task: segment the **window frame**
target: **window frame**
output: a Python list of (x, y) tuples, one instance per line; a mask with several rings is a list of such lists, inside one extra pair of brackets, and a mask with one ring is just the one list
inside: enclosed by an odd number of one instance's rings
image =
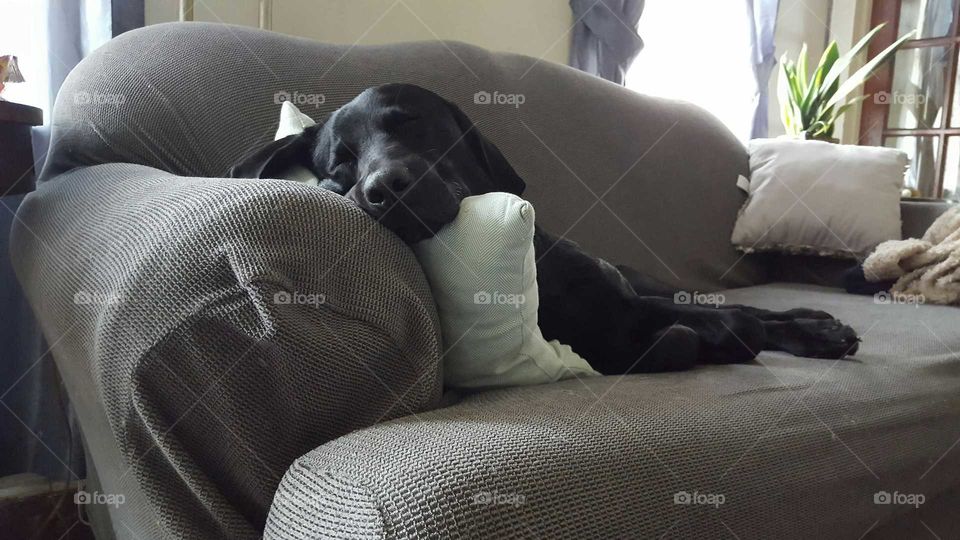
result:
[[(888, 128), (890, 107), (870, 99), (863, 101), (860, 128), (860, 144), (883, 147), (885, 139), (892, 137), (915, 137), (928, 136), (940, 139), (937, 151), (937, 169), (935, 173), (935, 199), (943, 199), (943, 182), (945, 177), (948, 140), (952, 136), (960, 137), (960, 127), (950, 127), (953, 113), (953, 97), (956, 91), (958, 62), (960, 55), (960, 1), (954, 7), (953, 19), (949, 35), (941, 37), (913, 39), (904, 43), (900, 50), (949, 46), (953, 47), (946, 77), (943, 122), (940, 128)], [(873, 0), (871, 19), (871, 28), (883, 23), (888, 23), (879, 32), (869, 47), (870, 59), (897, 40), (902, 0)], [(864, 89), (866, 95), (875, 95), (880, 92), (892, 92), (895, 59), (888, 62), (867, 81)]]

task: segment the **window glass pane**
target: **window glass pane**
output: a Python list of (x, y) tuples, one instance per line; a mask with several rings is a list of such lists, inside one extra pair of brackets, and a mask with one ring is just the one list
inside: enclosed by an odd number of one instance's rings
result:
[(957, 0), (902, 0), (898, 37), (914, 29), (919, 29), (918, 35), (914, 38), (922, 38), (943, 37), (951, 34), (954, 10)]
[(952, 99), (953, 103), (952, 108), (952, 112), (951, 127), (960, 127), (960, 65), (955, 65), (955, 79), (954, 90)]
[(960, 195), (958, 195), (958, 178), (960, 178), (960, 137), (955, 136), (948, 138), (948, 142), (946, 160), (946, 167), (944, 172), (943, 189), (943, 198), (960, 201)]
[(953, 46), (946, 46), (900, 50), (895, 56), (893, 82), (891, 92), (879, 92), (873, 96), (874, 102), (889, 105), (888, 127), (892, 128), (925, 129), (942, 127), (946, 92), (946, 78), (952, 57)]
[(940, 138), (925, 136), (923, 137), (888, 137), (884, 144), (889, 147), (897, 148), (905, 152), (910, 157), (910, 166), (905, 181), (905, 186), (913, 191), (913, 197), (935, 197), (936, 183), (937, 162)]
[[(712, 113), (743, 141), (750, 139), (757, 92), (750, 47), (750, 19), (747, 15), (747, 3), (723, 1), (696, 1), (696, 16), (691, 16), (691, 2), (672, 0), (646, 2), (638, 28), (645, 46), (626, 74), (626, 87), (644, 94), (688, 101), (704, 108)], [(705, 84), (706, 81), (724, 81), (719, 84)], [(775, 86), (777, 72), (770, 77)]]

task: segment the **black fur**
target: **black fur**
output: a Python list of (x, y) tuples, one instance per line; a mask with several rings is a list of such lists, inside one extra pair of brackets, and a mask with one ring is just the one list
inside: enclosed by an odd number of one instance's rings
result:
[[(278, 177), (293, 163), (312, 169), (325, 188), (346, 196), (410, 244), (429, 237), (455, 218), (462, 198), (497, 190), (520, 195), (526, 186), (500, 151), (487, 140), (459, 108), (429, 91), (410, 84), (391, 84), (368, 89), (335, 112), (324, 123), (261, 148), (230, 169), (231, 177)], [(839, 358), (856, 353), (859, 340), (855, 332), (823, 312), (804, 309), (774, 312), (743, 306), (706, 307), (674, 303), (672, 289), (628, 267), (616, 267), (585, 252), (572, 242), (553, 237), (538, 227), (534, 236), (540, 298), (539, 319), (543, 336), (568, 344), (603, 374), (684, 370), (698, 362), (715, 363), (748, 362), (761, 350), (782, 350), (796, 355), (820, 358)]]

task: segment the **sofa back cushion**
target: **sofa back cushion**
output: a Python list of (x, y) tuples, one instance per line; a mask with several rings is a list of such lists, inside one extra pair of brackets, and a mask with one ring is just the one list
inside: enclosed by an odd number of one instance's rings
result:
[(221, 176), (246, 152), (273, 139), (279, 102), (288, 99), (318, 122), (368, 87), (389, 82), (407, 82), (425, 87), (456, 103), (503, 152), (529, 186), (523, 197), (535, 204), (542, 226), (615, 263), (632, 265), (662, 281), (689, 289), (704, 290), (755, 283), (760, 275), (757, 263), (734, 252), (729, 240), (736, 214), (745, 197), (734, 183), (748, 169), (745, 148), (716, 118), (689, 104), (647, 97), (567, 67), (520, 55), (495, 53), (457, 42), (426, 42), (376, 46), (331, 45), (254, 29), (203, 23), (171, 23), (138, 29), (118, 37), (82, 61), (63, 85), (53, 116), (53, 145), (40, 182), (71, 168), (109, 162), (132, 162), (190, 176)]

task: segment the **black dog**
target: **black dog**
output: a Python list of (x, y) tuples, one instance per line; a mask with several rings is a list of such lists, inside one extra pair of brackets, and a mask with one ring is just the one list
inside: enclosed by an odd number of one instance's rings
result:
[[(499, 150), (478, 132), (462, 110), (430, 91), (410, 84), (389, 84), (367, 90), (332, 114), (325, 122), (267, 145), (235, 165), (228, 174), (236, 178), (278, 178), (293, 163), (309, 168), (321, 181), (320, 186), (347, 197), (409, 244), (428, 238), (456, 217), (462, 198), (498, 190), (520, 195), (526, 186)], [(713, 308), (673, 303), (670, 290), (627, 267), (616, 268), (605, 261), (588, 255), (572, 242), (552, 236), (537, 228), (535, 236), (539, 293), (539, 322), (544, 337), (568, 344), (600, 372), (608, 374), (681, 370), (697, 362), (726, 363), (750, 361), (762, 349), (786, 351), (799, 356), (837, 359), (856, 352), (859, 340), (854, 330), (823, 312), (805, 309), (775, 312), (742, 306)]]

